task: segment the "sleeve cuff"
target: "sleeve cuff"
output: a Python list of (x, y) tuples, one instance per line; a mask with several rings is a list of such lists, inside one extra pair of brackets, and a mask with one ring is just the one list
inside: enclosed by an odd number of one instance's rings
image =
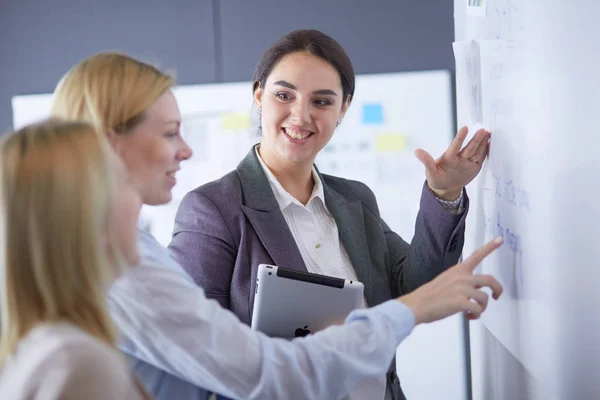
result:
[(463, 206), (465, 189), (463, 188), (459, 196), (456, 200), (452, 201), (447, 201), (440, 198), (435, 195), (435, 193), (428, 188), (431, 192), (434, 197), (442, 206), (446, 210), (454, 214), (458, 214), (462, 212), (464, 208)]
[(390, 300), (371, 308), (356, 310), (351, 313), (345, 321), (349, 322), (357, 320), (366, 319), (373, 315), (377, 318), (383, 318), (389, 321), (392, 325), (395, 331), (398, 344), (408, 336), (412, 331), (415, 325), (415, 316), (411, 309), (403, 303), (397, 300)]

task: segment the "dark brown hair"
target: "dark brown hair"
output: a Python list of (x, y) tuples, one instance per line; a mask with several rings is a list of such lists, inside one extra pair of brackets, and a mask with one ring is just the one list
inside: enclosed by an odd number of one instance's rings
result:
[(295, 30), (285, 35), (275, 42), (264, 54), (257, 65), (253, 78), (253, 91), (264, 86), (268, 77), (275, 66), (283, 57), (289, 54), (297, 52), (307, 52), (326, 61), (334, 67), (339, 74), (343, 91), (343, 102), (352, 97), (355, 89), (355, 76), (353, 67), (349, 57), (345, 51), (339, 43), (329, 36), (317, 30)]

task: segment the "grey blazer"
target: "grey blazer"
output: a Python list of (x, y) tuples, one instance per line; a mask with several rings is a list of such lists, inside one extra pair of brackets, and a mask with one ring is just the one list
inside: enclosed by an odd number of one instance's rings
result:
[[(207, 296), (214, 299), (237, 315), (242, 322), (250, 324), (254, 298), (257, 266), (262, 262), (307, 272), (306, 267), (253, 148), (235, 170), (218, 180), (202, 185), (185, 196), (177, 211), (172, 241), (169, 246), (173, 256), (205, 291)], [(380, 216), (376, 199), (371, 190), (362, 183), (320, 173), (324, 188), (325, 201), (337, 224), (341, 239), (359, 279), (365, 286), (365, 297), (368, 305), (373, 306), (407, 293), (427, 282), (449, 267), (457, 263), (463, 247), (466, 210), (468, 206), (468, 198), (463, 202), (465, 210), (457, 216), (446, 211), (424, 184), (413, 240), (410, 245), (390, 229)], [(389, 379), (395, 399), (404, 399), (398, 384), (396, 374), (391, 373)]]

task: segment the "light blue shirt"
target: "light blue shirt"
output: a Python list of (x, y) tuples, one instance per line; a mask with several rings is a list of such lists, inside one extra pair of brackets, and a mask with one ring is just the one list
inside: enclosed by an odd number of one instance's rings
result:
[(233, 313), (219, 306), (216, 301), (207, 299), (203, 292), (148, 232), (139, 231), (139, 246), (142, 260), (139, 266), (128, 269), (110, 289), (108, 299), (112, 316), (122, 334), (121, 349), (132, 358), (135, 372), (149, 391), (159, 400), (174, 399), (188, 400), (205, 398), (206, 393), (203, 388), (235, 399), (342, 399), (358, 383), (365, 379), (385, 375), (395, 353), (396, 347), (413, 329), (415, 320), (412, 311), (400, 301), (392, 300), (367, 310), (356, 310), (349, 315), (344, 325), (330, 327), (307, 337), (290, 341), (269, 337), (242, 324)]

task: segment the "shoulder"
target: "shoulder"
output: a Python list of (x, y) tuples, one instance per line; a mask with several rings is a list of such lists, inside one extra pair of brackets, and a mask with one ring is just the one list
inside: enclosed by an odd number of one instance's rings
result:
[(82, 368), (88, 371), (111, 369), (122, 372), (127, 368), (123, 360), (115, 349), (79, 328), (69, 323), (62, 323), (48, 326), (41, 334), (39, 338), (36, 342), (37, 346), (48, 346), (53, 350), (50, 355), (60, 364), (72, 371), (75, 372)]
[(240, 179), (235, 169), (220, 178), (202, 185), (191, 191), (184, 196), (181, 202), (180, 208), (192, 208), (197, 204), (204, 204), (211, 203), (215, 206), (219, 206), (231, 204), (240, 203), (242, 198), (242, 187)]
[(110, 350), (106, 345), (72, 324), (68, 323), (45, 323), (33, 329), (20, 341), (16, 359), (20, 357), (26, 357), (31, 354), (37, 354), (38, 364), (42, 365), (44, 360), (51, 359), (58, 364), (68, 364), (77, 362), (79, 353), (88, 355), (97, 352), (101, 353), (101, 349)]
[(61, 398), (66, 399), (84, 398), (89, 399), (113, 399), (128, 398), (137, 399), (139, 396), (130, 371), (123, 356), (114, 348), (86, 333), (74, 327), (67, 339), (63, 341), (59, 354), (56, 360), (62, 366), (63, 372), (64, 386), (62, 390)]
[(125, 361), (116, 350), (71, 324), (65, 323), (46, 324), (34, 329), (23, 341), (15, 358), (7, 368), (17, 372), (15, 382), (27, 375), (26, 383), (32, 390), (46, 393), (51, 392), (57, 393), (58, 397), (62, 399), (69, 399), (85, 394), (89, 399), (104, 398), (118, 398), (111, 394), (135, 394), (134, 386)]
[[(177, 303), (187, 296), (191, 299), (196, 294), (203, 291), (193, 281), (191, 277), (171, 257), (163, 247), (158, 257), (150, 255), (143, 257), (139, 265), (127, 269), (110, 287), (107, 298), (111, 314), (115, 319), (115, 311), (124, 315), (136, 314), (140, 310), (151, 313), (156, 311), (156, 304), (162, 304), (177, 307)], [(123, 328), (117, 318), (116, 322), (119, 328)]]
[[(138, 247), (140, 254), (140, 261), (138, 265), (126, 269), (122, 275), (112, 284), (111, 289), (116, 288), (122, 285), (142, 284), (158, 275), (157, 280), (164, 279), (164, 276), (181, 276), (190, 282), (193, 282), (188, 274), (183, 269), (173, 257), (172, 251), (160, 244), (152, 234), (139, 228), (138, 233)], [(109, 293), (113, 292), (110, 289)]]
[(112, 376), (120, 380), (124, 377), (120, 376), (126, 371), (124, 361), (115, 350), (104, 343), (90, 336), (84, 334), (80, 337), (64, 342), (61, 351), (64, 355), (65, 363), (68, 364), (73, 374), (101, 376), (108, 377)]

